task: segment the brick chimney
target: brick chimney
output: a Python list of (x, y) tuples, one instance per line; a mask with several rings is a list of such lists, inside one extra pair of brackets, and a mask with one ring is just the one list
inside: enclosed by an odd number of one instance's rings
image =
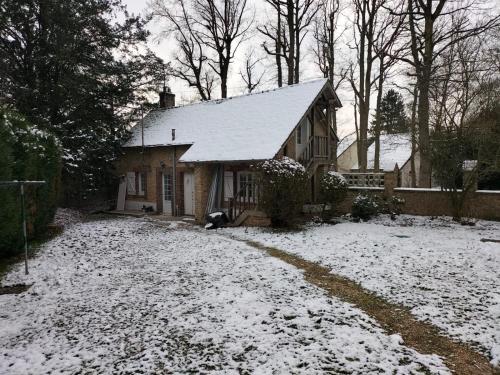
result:
[(159, 93), (159, 105), (161, 109), (172, 108), (170, 107), (175, 107), (175, 94), (173, 94), (168, 86), (163, 86), (163, 91)]

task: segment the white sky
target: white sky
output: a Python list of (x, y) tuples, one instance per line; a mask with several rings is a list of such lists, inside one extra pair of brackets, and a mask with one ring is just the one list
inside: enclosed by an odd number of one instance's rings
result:
[[(229, 96), (239, 95), (245, 93), (244, 83), (239, 75), (240, 65), (244, 56), (246, 51), (250, 48), (254, 48), (257, 53), (265, 56), (261, 46), (262, 39), (257, 33), (247, 41), (241, 45), (231, 69), (228, 88)], [(343, 104), (343, 108), (339, 109), (338, 113), (339, 135), (341, 136), (354, 131), (353, 103), (354, 97), (352, 92), (347, 86), (337, 93)], [(167, 61), (171, 61), (176, 49), (175, 44), (168, 40), (159, 42), (156, 38), (162, 27), (160, 24), (152, 24), (148, 27), (152, 33), (149, 43), (150, 48), (160, 57)], [(196, 91), (190, 88), (181, 80), (172, 77), (168, 83), (172, 90), (176, 95), (176, 100), (177, 104), (182, 104), (196, 97)], [(301, 64), (301, 81), (322, 77), (322, 74), (312, 61), (312, 55), (310, 52), (310, 46), (305, 46), (303, 53), (305, 56)], [(141, 14), (147, 9), (148, 5), (146, 0), (122, 0), (130, 13)], [(256, 91), (259, 91), (276, 87), (276, 83), (272, 76), (275, 72), (275, 68), (271, 59), (263, 62), (267, 71), (269, 76), (267, 82), (261, 85)], [(259, 8), (263, 6), (263, 0), (249, 0), (250, 6), (258, 6)], [(220, 89), (217, 87), (215, 91), (215, 96), (220, 97)], [(256, 18), (266, 12), (257, 12)], [(260, 22), (257, 18), (255, 22)]]

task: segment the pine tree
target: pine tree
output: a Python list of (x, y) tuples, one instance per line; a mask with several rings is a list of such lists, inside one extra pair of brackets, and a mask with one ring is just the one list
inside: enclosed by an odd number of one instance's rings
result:
[(402, 95), (393, 89), (389, 89), (382, 99), (381, 103), (380, 112), (381, 130), (386, 133), (391, 134), (408, 132), (408, 126), (407, 117), (405, 113), (405, 106)]
[(130, 113), (130, 106), (142, 99), (142, 95), (157, 82), (162, 63), (145, 45), (147, 34), (144, 20), (129, 15), (119, 0), (3, 0), (0, 5), (0, 101), (14, 107), (32, 122), (57, 136), (63, 148), (63, 186), (68, 199), (80, 198), (90, 192), (100, 190), (110, 184), (112, 164), (118, 153), (120, 144), (126, 136)]

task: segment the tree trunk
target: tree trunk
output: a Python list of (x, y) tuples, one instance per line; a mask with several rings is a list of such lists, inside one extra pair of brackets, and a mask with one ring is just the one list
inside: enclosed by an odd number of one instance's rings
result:
[(378, 88), (376, 106), (376, 114), (374, 128), (375, 142), (374, 165), (374, 172), (380, 172), (380, 135), (381, 131), (380, 126), (381, 128), (380, 110), (382, 99), (383, 86), (384, 78), (384, 61), (383, 56), (380, 59), (380, 66), (378, 84)]
[(416, 84), (413, 91), (413, 98), (411, 118), (410, 128), (411, 134), (411, 150), (410, 163), (410, 167), (411, 187), (417, 187), (416, 170), (415, 164), (416, 144), (416, 114), (418, 98), (418, 88)]
[(292, 85), (294, 82), (294, 76), (295, 68), (294, 70), (295, 56), (295, 29), (294, 25), (295, 21), (294, 12), (295, 14), (294, 4), (294, 0), (287, 0), (287, 16), (289, 43), (289, 52), (287, 61), (288, 69), (288, 82), (287, 80), (288, 85)]
[(283, 85), (282, 60), (281, 62), (281, 58), (282, 49), (281, 34), (281, 20), (280, 5), (278, 4), (277, 26), (276, 45), (276, 51), (275, 59), (276, 57), (277, 75), (278, 87), (282, 87)]

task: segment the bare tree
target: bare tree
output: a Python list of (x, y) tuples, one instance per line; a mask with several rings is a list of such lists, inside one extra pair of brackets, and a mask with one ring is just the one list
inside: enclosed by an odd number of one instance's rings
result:
[(194, 21), (200, 27), (198, 32), (206, 46), (210, 47), (216, 53), (216, 59), (209, 59), (209, 64), (219, 77), (221, 90), (221, 98), (227, 98), (227, 82), (230, 65), (238, 48), (243, 40), (246, 33), (252, 25), (253, 21), (253, 17), (248, 17), (247, 12), (247, 0), (194, 0), (194, 5), (195, 15)]
[(263, 69), (260, 73), (256, 71), (257, 67), (264, 58), (254, 58), (254, 50), (252, 49), (247, 52), (245, 57), (244, 64), (244, 71), (240, 71), (240, 75), (242, 79), (245, 83), (248, 93), (251, 93), (260, 85), (265, 73)]
[(378, 36), (374, 44), (374, 50), (375, 54), (378, 58), (378, 63), (379, 67), (378, 76), (375, 80), (377, 93), (374, 127), (374, 140), (375, 144), (374, 161), (374, 171), (379, 173), (380, 167), (380, 146), (381, 122), (380, 113), (384, 84), (389, 74), (392, 67), (399, 61), (398, 57), (405, 52), (407, 46), (396, 43), (398, 38), (401, 34), (401, 27), (404, 21), (404, 16), (397, 16), (387, 15), (379, 29)]
[[(339, 0), (326, 0), (319, 5), (319, 10), (314, 20), (314, 27), (313, 34), (315, 42), (313, 49), (316, 64), (325, 77), (329, 80), (336, 91), (342, 83), (347, 77), (348, 69), (342, 68), (338, 71), (335, 51), (338, 41), (342, 34), (337, 32), (339, 15), (341, 10)], [(333, 130), (337, 135), (337, 120), (336, 111), (332, 110), (332, 123), (331, 125)], [(337, 164), (337, 144), (334, 143), (332, 154), (332, 163), (335, 168)]]
[(431, 178), (430, 131), (430, 96), (431, 84), (435, 70), (436, 59), (445, 51), (460, 41), (483, 33), (490, 29), (499, 25), (500, 19), (498, 15), (484, 19), (480, 18), (476, 11), (478, 2), (466, 0), (453, 1), (449, 0), (428, 1), (422, 0), (408, 0), (407, 13), (409, 17), (409, 31), (411, 43), (411, 58), (402, 58), (414, 67), (416, 74), (419, 94), (418, 107), (418, 122), (420, 162), (419, 187), (430, 186)]
[(274, 57), (277, 71), (277, 81), (278, 87), (282, 87), (283, 83), (283, 73), (282, 58), (286, 58), (287, 54), (283, 52), (284, 46), (284, 37), (286, 36), (282, 26), (282, 22), (281, 1), (267, 1), (270, 5), (274, 7), (276, 16), (276, 24), (273, 24), (273, 21), (269, 21), (265, 24), (260, 26), (257, 28), (259, 32), (272, 41), (273, 47), (269, 46), (265, 40), (262, 45), (262, 46), (267, 54)]
[[(390, 0), (353, 0), (355, 13), (354, 28), (356, 56), (356, 62), (351, 64), (350, 69), (349, 81), (358, 100), (359, 120), (359, 163), (361, 171), (366, 171), (367, 165), (368, 131), (370, 107), (370, 101), (373, 87), (378, 81), (377, 77), (373, 75), (373, 68), (376, 60), (380, 58), (381, 54), (388, 55), (386, 47), (383, 47), (386, 43), (393, 44), (398, 33), (391, 34), (388, 38), (388, 30), (392, 28), (398, 30), (402, 22), (400, 17), (389, 13), (385, 8)], [(356, 78), (354, 66), (357, 65), (357, 72), (358, 76)], [(382, 44), (377, 48), (377, 42), (379, 38)], [(384, 61), (381, 66), (384, 67)]]
[(152, 16), (166, 20), (169, 26), (168, 31), (173, 31), (181, 52), (180, 56), (176, 57), (177, 67), (173, 74), (187, 82), (191, 86), (196, 87), (202, 99), (209, 99), (215, 81), (214, 72), (219, 78), (222, 98), (227, 98), (227, 83), (230, 65), (240, 44), (253, 22), (253, 17), (247, 17), (247, 0), (153, 0), (150, 7)]
[(168, 1), (162, 0), (155, 0), (150, 3), (150, 10), (152, 18), (162, 19), (167, 21), (168, 27), (163, 34), (173, 33), (178, 46), (178, 52), (175, 57), (171, 72), (172, 76), (179, 78), (186, 82), (191, 87), (195, 87), (202, 101), (211, 99), (215, 77), (207, 65), (208, 58), (204, 50), (204, 44), (199, 34), (195, 28), (191, 13), (185, 0)]
[(272, 40), (276, 48), (272, 51), (264, 42), (263, 46), (267, 53), (276, 57), (278, 69), (278, 75), (282, 74), (281, 63), (281, 58), (283, 58), (287, 67), (287, 84), (299, 83), (300, 79), (300, 66), (302, 47), (303, 41), (316, 14), (319, 10), (319, 6), (321, 3), (315, 0), (265, 0), (276, 13), (277, 25), (263, 25), (258, 29), (263, 35)]

